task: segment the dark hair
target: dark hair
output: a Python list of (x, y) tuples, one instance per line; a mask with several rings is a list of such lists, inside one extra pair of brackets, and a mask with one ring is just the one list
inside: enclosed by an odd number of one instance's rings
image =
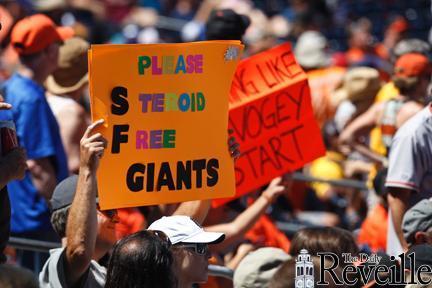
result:
[(306, 249), (310, 255), (317, 256), (317, 252), (332, 252), (342, 259), (342, 253), (350, 253), (354, 256), (359, 253), (359, 249), (352, 234), (349, 231), (333, 227), (312, 227), (302, 229), (295, 233), (291, 243), (289, 254), (294, 257), (298, 255), (302, 249)]
[[(158, 237), (154, 231), (145, 230), (137, 232), (126, 237), (116, 243), (109, 261), (105, 288), (150, 288), (154, 287), (167, 288), (171, 288), (176, 287), (176, 279), (173, 270), (173, 257), (170, 248), (170, 243)], [(164, 236), (163, 232), (156, 231)]]
[(69, 212), (71, 205), (68, 206), (54, 211), (53, 210), (51, 217), (51, 224), (54, 230), (58, 235), (61, 238), (66, 237), (66, 225)]
[[(33, 63), (35, 61), (39, 59), (42, 54), (43, 49), (42, 51), (31, 54), (25, 55), (19, 55), (20, 62), (24, 64), (25, 65), (29, 65)], [(15, 46), (17, 46), (16, 44)]]
[(381, 168), (377, 173), (373, 180), (373, 187), (375, 191), (378, 196), (385, 197), (386, 195), (386, 190), (385, 183), (387, 175), (387, 168)]

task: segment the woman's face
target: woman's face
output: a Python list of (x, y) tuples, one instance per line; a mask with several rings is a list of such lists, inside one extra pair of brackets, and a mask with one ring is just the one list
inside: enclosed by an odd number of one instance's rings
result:
[(177, 276), (178, 278), (182, 278), (181, 282), (200, 283), (207, 282), (208, 276), (208, 259), (210, 258), (210, 254), (208, 250), (207, 244), (185, 244), (185, 246), (181, 245), (175, 248), (174, 255), (178, 273)]

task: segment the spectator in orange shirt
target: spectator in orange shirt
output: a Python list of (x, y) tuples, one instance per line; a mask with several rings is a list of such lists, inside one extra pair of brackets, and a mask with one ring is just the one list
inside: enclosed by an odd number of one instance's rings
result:
[(384, 186), (387, 173), (387, 169), (381, 169), (378, 173), (374, 179), (373, 182), (374, 189), (379, 198), (379, 202), (378, 203), (369, 214), (362, 224), (357, 240), (360, 245), (366, 245), (374, 252), (382, 251), (386, 252), (387, 234), (388, 210), (387, 197)]

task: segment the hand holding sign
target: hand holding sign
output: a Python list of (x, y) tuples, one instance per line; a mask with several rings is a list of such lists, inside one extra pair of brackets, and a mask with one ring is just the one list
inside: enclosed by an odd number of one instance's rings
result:
[(107, 140), (103, 137), (101, 133), (97, 133), (93, 135), (91, 135), (96, 128), (104, 123), (103, 118), (89, 125), (84, 134), (80, 142), (80, 168), (86, 169), (90, 169), (91, 172), (96, 172), (99, 165), (99, 161), (103, 154), (103, 153), (107, 146)]
[(286, 190), (284, 184), (283, 186), (283, 181), (282, 177), (275, 177), (270, 183), (266, 189), (262, 194), (262, 195), (268, 199), (271, 203), (275, 201), (278, 196), (279, 196)]
[[(236, 160), (240, 157), (241, 153), (239, 149), (240, 148), (240, 144), (239, 144), (234, 136), (230, 136), (228, 140), (228, 144), (230, 153), (233, 159)], [(228, 130), (229, 135), (233, 134), (235, 132), (231, 129)]]

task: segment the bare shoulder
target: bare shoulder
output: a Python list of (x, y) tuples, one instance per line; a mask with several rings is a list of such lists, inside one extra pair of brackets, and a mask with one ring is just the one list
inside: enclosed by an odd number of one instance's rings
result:
[(407, 101), (401, 108), (398, 113), (397, 118), (397, 126), (399, 127), (401, 126), (408, 120), (423, 109), (425, 107), (424, 106), (414, 101)]
[(68, 102), (67, 105), (62, 105), (62, 107), (57, 108), (55, 112), (58, 122), (62, 125), (68, 126), (72, 125), (76, 125), (77, 121), (79, 123), (83, 121), (86, 122), (87, 116), (87, 114), (84, 108), (78, 103), (72, 100), (73, 101)]

